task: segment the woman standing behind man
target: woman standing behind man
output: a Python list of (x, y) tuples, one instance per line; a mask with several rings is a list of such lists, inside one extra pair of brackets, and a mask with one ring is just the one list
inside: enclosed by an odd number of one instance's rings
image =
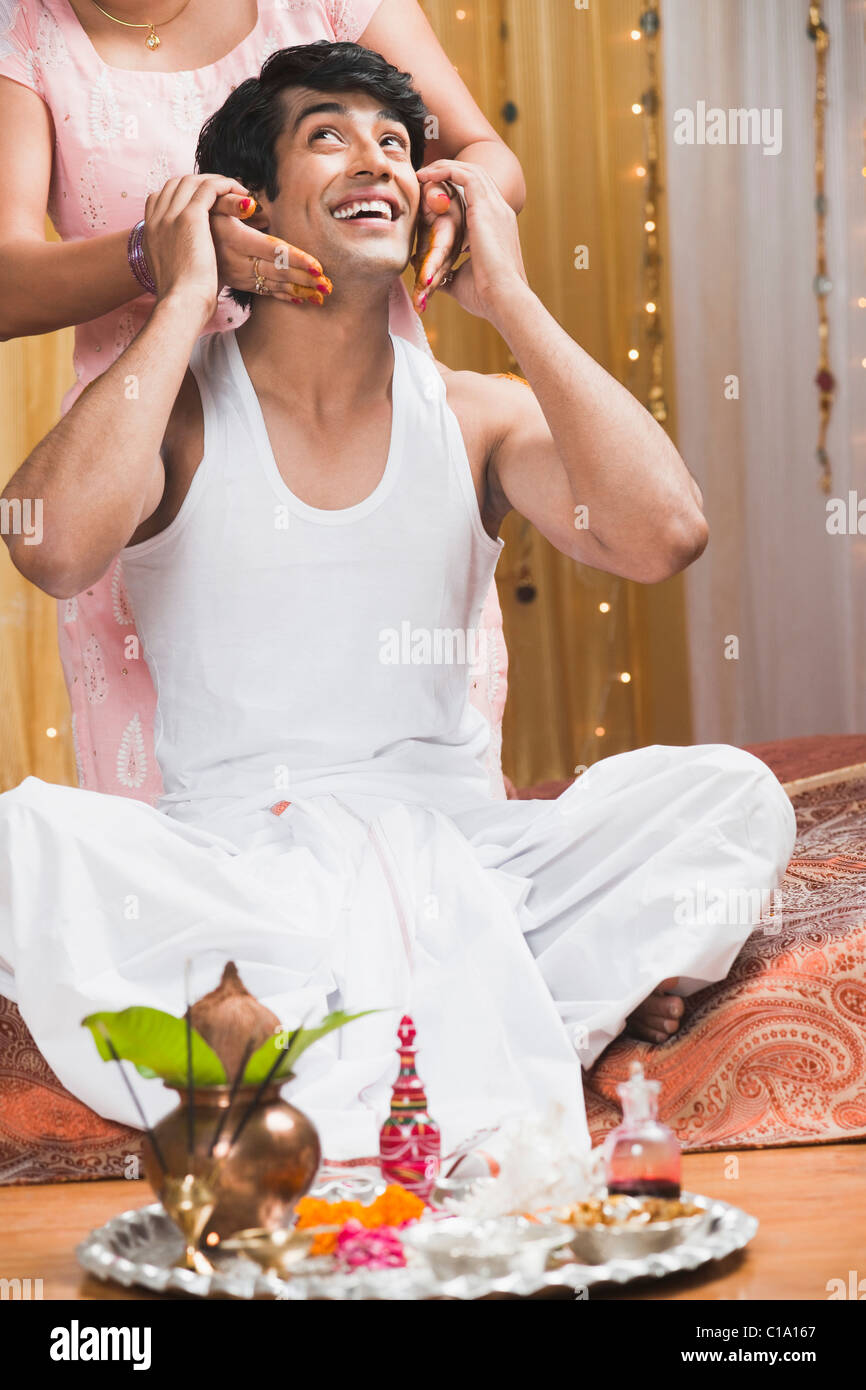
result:
[[(64, 400), (64, 408), (125, 349), (149, 314), (154, 300), (146, 290), (146, 230), (129, 237), (144, 212), (145, 199), (172, 178), (192, 172), (198, 132), (206, 119), (276, 49), (323, 39), (356, 41), (382, 53), (393, 65), (411, 72), (439, 126), (428, 158), (456, 158), (486, 166), (515, 210), (521, 209), (525, 190), (520, 165), (484, 117), (443, 51), (416, 0), (201, 0), (119, 0), (101, 7), (92, 0), (0, 0), (0, 184), (11, 191), (0, 210), (0, 339), (38, 334), (75, 324), (75, 385)], [(155, 694), (145, 660), (129, 657), (134, 626), (118, 564), (92, 590), (60, 604), (60, 653), (71, 701), (79, 778), (86, 787), (154, 801), (162, 788), (152, 746)], [(211, 222), (223, 284), (250, 292), (263, 269), (270, 292), (286, 300), (286, 313), (322, 313), (329, 292), (328, 269), (302, 248), (283, 248), (275, 266), (275, 243), (242, 219), (256, 214), (249, 192), (238, 185), (220, 199)], [(392, 300), (391, 331), (427, 346), (419, 316), (463, 249), (463, 205), (442, 185), (429, 185), (412, 298), (398, 282)], [(237, 327), (243, 312), (225, 295), (207, 332)], [(496, 729), (505, 689), (491, 711), (483, 679), (474, 696)], [(496, 630), (502, 623), (493, 589), (482, 621)], [(47, 212), (63, 243), (47, 243), (44, 230)], [(498, 756), (490, 778), (497, 787)]]

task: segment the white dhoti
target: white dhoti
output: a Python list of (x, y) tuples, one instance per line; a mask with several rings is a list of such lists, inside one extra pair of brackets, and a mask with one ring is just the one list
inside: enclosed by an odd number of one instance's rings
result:
[[(357, 794), (296, 799), (279, 818), (265, 811), (214, 827), (191, 826), (135, 801), (28, 780), (0, 798), (0, 992), (14, 997), (38, 1045), (64, 1085), (101, 1114), (134, 1126), (139, 1122), (114, 1066), (102, 1062), (81, 1018), (93, 1011), (143, 1005), (184, 1013), (184, 963), (192, 958), (195, 997), (213, 987), (227, 958), (235, 960), (246, 986), (290, 1026), (337, 1008), (382, 1010), (327, 1037), (306, 1053), (286, 1094), (319, 1125), (325, 1154), (334, 1159), (374, 1154), (396, 1069), (396, 1028), (402, 1012), (416, 1020), (419, 1069), (447, 1151), (476, 1131), (515, 1114), (560, 1106), (575, 1146), (588, 1146), (580, 1073), (623, 1028), (627, 1016), (665, 977), (677, 976), (685, 993), (724, 976), (754, 923), (698, 910), (725, 895), (769, 893), (784, 873), (794, 841), (794, 811), (775, 778), (759, 760), (727, 746), (672, 748), (654, 746), (601, 761), (554, 802), (491, 802), (450, 817), (437, 810)], [(132, 1076), (152, 1123), (176, 1103), (174, 1092)]]

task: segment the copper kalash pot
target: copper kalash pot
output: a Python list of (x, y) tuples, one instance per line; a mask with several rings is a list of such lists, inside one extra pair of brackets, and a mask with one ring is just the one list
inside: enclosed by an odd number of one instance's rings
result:
[(239, 1231), (254, 1228), (272, 1230), (290, 1225), (293, 1206), (312, 1184), (321, 1161), (319, 1137), (313, 1123), (279, 1094), (289, 1075), (266, 1085), (238, 1084), (251, 1051), (282, 1032), (279, 1018), (246, 990), (233, 962), (227, 964), (218, 987), (189, 1007), (189, 1023), (217, 1055), (232, 1083), (187, 1088), (166, 1082), (180, 1096), (180, 1104), (142, 1141), (146, 1177), (167, 1211), (187, 1234), (189, 1248), (214, 1235), (220, 1242)]
[[(197, 1239), (208, 1243), (207, 1236), (216, 1235), (220, 1242), (248, 1227), (273, 1230), (290, 1225), (293, 1206), (310, 1188), (321, 1162), (319, 1135), (309, 1118), (281, 1097), (279, 1083), (269, 1086), (256, 1101), (257, 1086), (238, 1087), (229, 1111), (230, 1086), (199, 1087), (192, 1092), (192, 1157), (189, 1146), (189, 1105), (187, 1095), (178, 1089), (180, 1104), (154, 1128), (153, 1132), (165, 1165), (164, 1171), (147, 1136), (143, 1140), (143, 1156), (147, 1181), (172, 1216), (184, 1178), (190, 1174), (201, 1180), (204, 1193), (199, 1198), (201, 1215), (209, 1208), (209, 1219), (199, 1224)], [(246, 1117), (236, 1141), (231, 1140)]]

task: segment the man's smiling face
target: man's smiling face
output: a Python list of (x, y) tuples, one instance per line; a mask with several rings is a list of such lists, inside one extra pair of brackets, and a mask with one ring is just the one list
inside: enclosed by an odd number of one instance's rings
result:
[(276, 144), (279, 194), (275, 200), (261, 199), (270, 233), (318, 257), (329, 276), (344, 270), (360, 276), (393, 277), (404, 271), (412, 252), (421, 191), (411, 158), (409, 133), (399, 117), (383, 108), (380, 100), (361, 92), (327, 93), (299, 87), (284, 93), (285, 124)]

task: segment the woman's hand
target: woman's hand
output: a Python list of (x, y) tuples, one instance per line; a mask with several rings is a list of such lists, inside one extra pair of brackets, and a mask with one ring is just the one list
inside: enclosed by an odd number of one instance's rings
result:
[(419, 313), (424, 313), (431, 296), (440, 286), (463, 250), (465, 228), (462, 202), (459, 196), (441, 181), (423, 185), (418, 232), (418, 247), (412, 262), (417, 274), (412, 296), (414, 306)]
[(467, 242), (471, 243), (471, 256), (449, 280), (443, 282), (444, 291), (454, 297), (466, 311), (495, 322), (496, 307), (517, 285), (528, 283), (523, 262), (516, 214), (506, 201), (491, 175), (479, 166), (458, 161), (439, 160), (417, 171), (422, 186), (446, 180), (460, 187), (466, 199)]
[(212, 210), (211, 230), (216, 251), (220, 285), (247, 292), (256, 292), (256, 274), (257, 268), (268, 294), (285, 302), (322, 304), (333, 288), (316, 257), (243, 223), (256, 213), (255, 199), (232, 194), (217, 200)]
[(246, 191), (236, 181), (219, 175), (189, 175), (168, 180), (159, 192), (148, 196), (145, 205), (143, 250), (159, 299), (179, 295), (202, 307), (205, 323), (215, 309), (219, 289), (216, 256), (210, 228), (210, 212), (218, 199), (227, 195), (243, 199)]

